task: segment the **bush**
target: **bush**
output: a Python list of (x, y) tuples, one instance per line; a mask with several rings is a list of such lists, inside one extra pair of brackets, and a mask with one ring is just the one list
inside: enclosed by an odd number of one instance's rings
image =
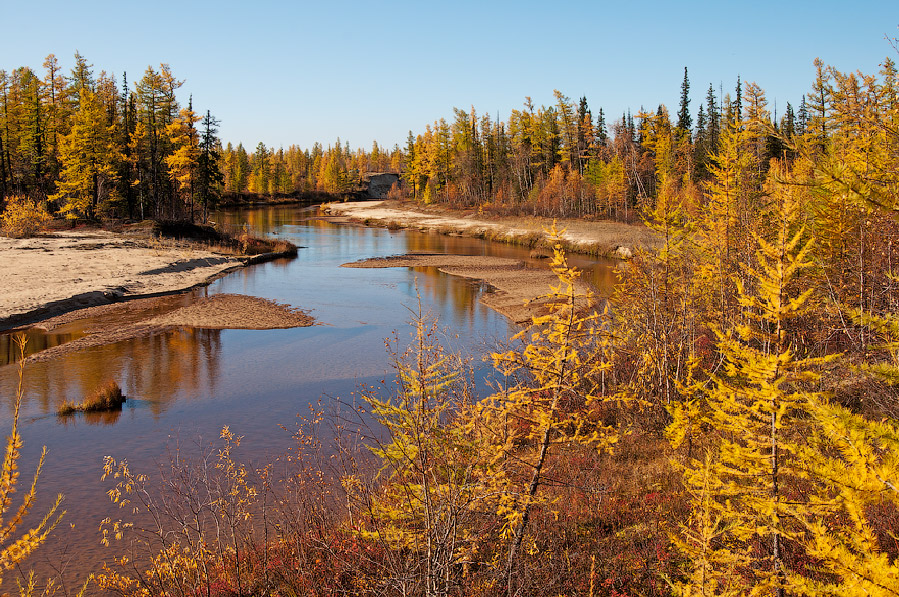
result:
[(14, 238), (24, 238), (33, 236), (51, 221), (52, 217), (43, 204), (33, 199), (15, 196), (8, 200), (6, 208), (0, 216), (0, 225), (7, 235)]
[(77, 412), (101, 412), (115, 410), (120, 410), (126, 399), (119, 385), (114, 381), (108, 381), (100, 386), (90, 395), (86, 397), (80, 405), (70, 401), (64, 402), (57, 410), (57, 414), (61, 416), (73, 415)]

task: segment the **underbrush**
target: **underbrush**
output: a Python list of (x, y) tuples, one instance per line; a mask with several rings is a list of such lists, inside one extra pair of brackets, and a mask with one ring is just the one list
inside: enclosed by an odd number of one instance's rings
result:
[(8, 236), (14, 238), (25, 238), (33, 236), (52, 222), (52, 217), (43, 203), (36, 200), (24, 197), (13, 196), (8, 199), (4, 208), (0, 214), (0, 228)]

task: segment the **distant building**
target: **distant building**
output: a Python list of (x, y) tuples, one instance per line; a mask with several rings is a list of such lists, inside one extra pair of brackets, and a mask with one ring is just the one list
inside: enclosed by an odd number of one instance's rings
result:
[(360, 187), (360, 191), (363, 197), (373, 199), (382, 199), (386, 198), (393, 185), (399, 183), (399, 175), (394, 173), (366, 173), (362, 178)]

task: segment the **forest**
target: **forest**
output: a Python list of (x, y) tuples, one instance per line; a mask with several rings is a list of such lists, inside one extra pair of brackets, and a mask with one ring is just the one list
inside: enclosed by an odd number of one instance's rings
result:
[[(554, 105), (513, 110), (505, 123), (461, 109), (409, 137), (405, 148), (352, 150), (346, 142), (307, 150), (220, 146), (215, 119), (178, 106), (173, 94), (180, 84), (167, 68), (149, 69), (133, 90), (92, 72), (82, 57), (70, 77), (62, 76), (50, 56), (43, 80), (26, 68), (1, 74), (0, 182), (9, 206), (25, 204), (72, 218), (201, 218), (222, 193), (350, 192), (364, 171), (401, 172), (396, 198), (499, 215), (515, 214), (642, 221), (666, 241), (661, 251), (639, 253), (622, 268), (614, 295), (604, 300), (578, 290), (577, 275), (557, 245), (550, 264), (558, 279), (555, 305), (490, 356), (498, 378), (490, 395), (476, 395), (470, 365), (444, 347), (437, 323), (420, 313), (413, 319), (413, 343), (388, 342), (397, 379), (360, 391), (354, 408), (324, 408), (309, 415), (289, 464), (258, 469), (240, 461), (240, 438), (227, 427), (204, 461), (177, 464), (159, 481), (110, 458), (105, 469), (113, 503), (130, 506), (102, 523), (107, 541), (122, 543), (122, 557), (95, 575), (99, 588), (124, 595), (894, 595), (899, 593), (899, 401), (899, 286), (893, 256), (899, 237), (899, 85), (895, 62), (886, 57), (878, 73), (844, 72), (816, 61), (808, 95), (775, 116), (760, 85), (737, 80), (733, 93), (718, 97), (711, 85), (693, 116), (686, 68), (676, 115), (663, 106), (614, 119), (556, 91)], [(0, 481), (0, 513), (6, 513), (18, 439), (14, 429)], [(0, 546), (4, 566), (20, 557), (7, 532)], [(137, 527), (126, 517), (134, 508), (156, 523)]]

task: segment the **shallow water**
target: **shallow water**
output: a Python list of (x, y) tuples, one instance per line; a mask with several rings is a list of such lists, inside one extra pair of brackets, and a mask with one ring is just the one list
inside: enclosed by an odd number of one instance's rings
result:
[[(176, 442), (212, 441), (225, 424), (245, 439), (239, 451), (244, 459), (262, 463), (288, 450), (297, 417), (308, 414), (311, 405), (349, 396), (362, 384), (383, 379), (390, 366), (383, 340), (395, 333), (408, 340), (410, 317), (420, 304), (454, 334), (453, 348), (478, 356), (515, 331), (503, 317), (477, 302), (483, 286), (427, 268), (357, 269), (338, 266), (361, 259), (416, 251), (529, 258), (526, 249), (472, 239), (340, 225), (310, 218), (317, 212), (292, 205), (217, 213), (213, 218), (236, 227), (245, 224), (256, 234), (271, 234), (302, 246), (297, 257), (244, 268), (179, 299), (187, 303), (199, 296), (227, 293), (255, 295), (308, 310), (317, 321), (313, 327), (282, 330), (177, 330), (88, 349), (26, 367), (21, 431), (25, 444), (22, 463), (23, 479), (31, 473), (43, 445), (50, 449), (38, 491), (43, 506), (58, 492), (65, 493), (66, 520), (34, 561), (44, 572), (69, 560), (67, 577), (78, 578), (112, 554), (99, 546), (98, 521), (114, 513), (105, 493), (111, 485), (99, 482), (104, 455), (127, 459), (134, 471), (153, 472)], [(109, 378), (118, 381), (129, 399), (120, 413), (62, 419), (53, 414), (63, 400), (78, 400)], [(0, 429), (7, 434), (16, 382), (16, 364), (0, 366)], [(74, 339), (97, 322), (79, 321), (46, 334), (32, 333), (32, 342), (42, 349)], [(590, 268), (584, 277), (603, 290), (613, 283), (612, 267), (583, 259), (571, 259), (578, 266)], [(0, 356), (10, 356), (9, 337), (0, 339)]]

